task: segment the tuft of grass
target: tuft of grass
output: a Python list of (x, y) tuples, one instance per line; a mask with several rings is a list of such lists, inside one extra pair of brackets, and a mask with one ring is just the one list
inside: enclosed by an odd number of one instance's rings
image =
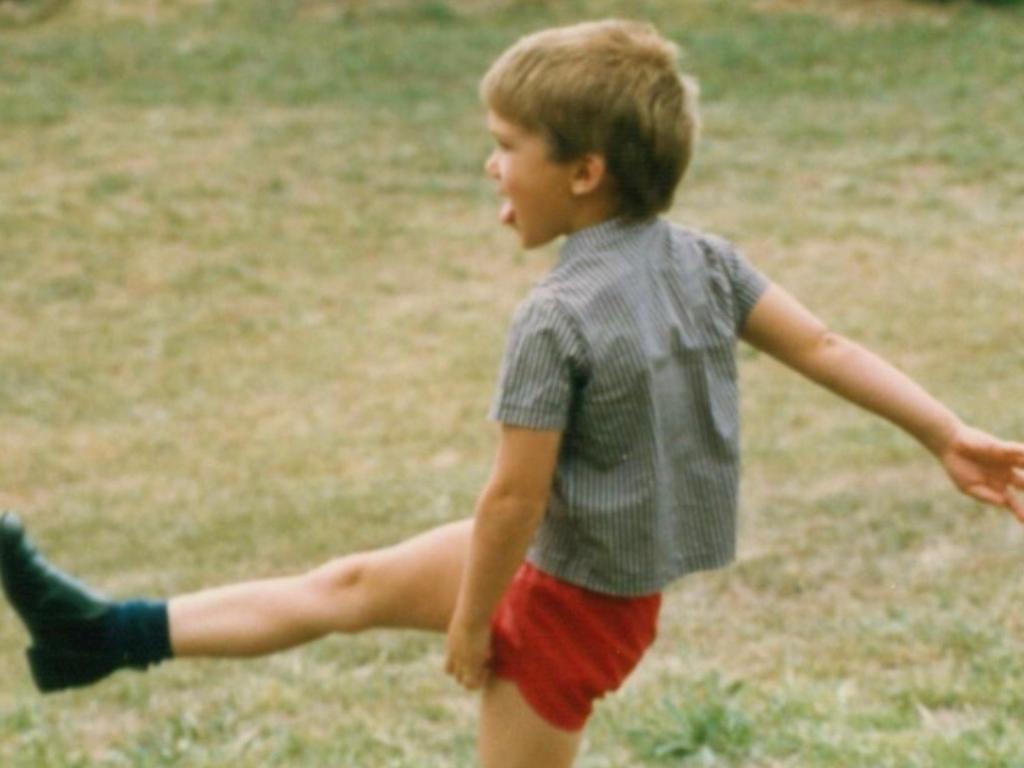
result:
[(647, 762), (684, 765), (690, 762), (708, 765), (721, 758), (734, 760), (743, 758), (748, 755), (754, 736), (752, 723), (735, 701), (743, 685), (738, 681), (726, 685), (715, 675), (701, 681), (693, 688), (664, 695), (658, 708), (645, 713), (639, 724), (628, 729), (626, 734), (639, 759)]

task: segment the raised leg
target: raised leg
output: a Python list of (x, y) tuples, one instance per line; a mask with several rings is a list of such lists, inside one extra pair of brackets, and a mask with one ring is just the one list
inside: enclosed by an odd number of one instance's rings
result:
[(247, 657), (271, 653), (300, 645), (332, 633), (357, 632), (376, 627), (387, 627), (445, 631), (453, 611), (469, 544), (472, 520), (466, 520), (442, 526), (385, 549), (341, 557), (301, 575), (236, 584), (173, 598), (168, 607), (172, 650), (176, 657)]
[(376, 626), (444, 631), (454, 608), (473, 523), (468, 520), (439, 527), (393, 547), (342, 557), (299, 576), (241, 583), (174, 598), (167, 603), (147, 601), (116, 602), (103, 597), (48, 562), (29, 539), (16, 515), (3, 512), (0, 516), (0, 580), (4, 593), (32, 637), (27, 656), (36, 686), (46, 693), (91, 684), (126, 666), (141, 670), (174, 656), (246, 657), (276, 652), (336, 632), (356, 632)]
[(522, 697), (515, 683), (492, 677), (485, 687), (481, 700), (479, 747), (481, 765), (485, 768), (569, 768), (573, 763), (582, 739), (583, 731), (565, 731), (554, 726), (539, 716)]

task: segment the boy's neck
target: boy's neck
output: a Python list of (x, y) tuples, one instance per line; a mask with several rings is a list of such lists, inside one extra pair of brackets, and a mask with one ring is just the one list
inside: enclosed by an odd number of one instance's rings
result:
[(577, 200), (576, 210), (570, 220), (569, 228), (565, 234), (569, 235), (617, 218), (620, 214), (616, 201), (606, 194), (598, 194)]

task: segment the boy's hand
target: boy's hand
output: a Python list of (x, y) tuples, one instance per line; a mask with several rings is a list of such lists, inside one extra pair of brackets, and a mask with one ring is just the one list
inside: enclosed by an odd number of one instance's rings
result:
[(1002, 441), (982, 431), (961, 425), (938, 456), (949, 476), (962, 492), (982, 502), (1004, 507), (1013, 512), (1020, 522), (1024, 523), (1024, 502), (1015, 495), (1015, 490), (1024, 489), (1024, 444)]
[(469, 691), (479, 688), (487, 681), (491, 656), (491, 617), (522, 563), (539, 524), (546, 510), (561, 444), (561, 432), (502, 425), (497, 454), (491, 476), (477, 503), (473, 529), (460, 591), (448, 630), (445, 671)]
[(489, 624), (478, 627), (471, 626), (456, 616), (449, 628), (447, 639), (447, 654), (445, 671), (467, 690), (476, 690), (485, 683), (488, 673), (488, 666), (491, 656), (491, 630)]

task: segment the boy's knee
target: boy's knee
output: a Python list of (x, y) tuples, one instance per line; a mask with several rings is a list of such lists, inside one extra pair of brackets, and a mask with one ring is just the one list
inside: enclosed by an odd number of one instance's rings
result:
[(339, 616), (343, 615), (347, 617), (345, 631), (357, 631), (370, 625), (372, 618), (370, 611), (372, 588), (372, 568), (370, 555), (356, 554), (333, 560), (309, 572), (305, 578), (307, 588), (319, 596), (328, 607), (335, 606)]

